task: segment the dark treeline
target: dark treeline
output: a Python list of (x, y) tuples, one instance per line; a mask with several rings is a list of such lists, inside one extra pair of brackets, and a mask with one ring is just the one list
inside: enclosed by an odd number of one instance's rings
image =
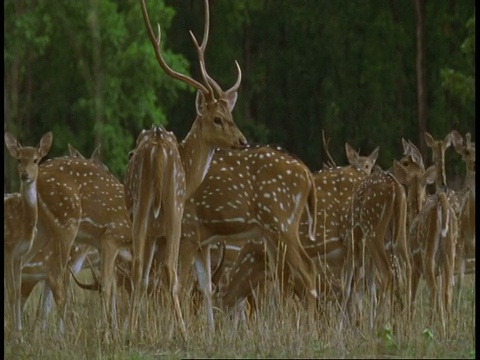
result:
[[(339, 1), (325, 0), (210, 0), (210, 36), (206, 54), (207, 70), (225, 90), (234, 84), (236, 76), (235, 59), (241, 65), (243, 76), (234, 118), (250, 142), (280, 145), (300, 158), (313, 170), (320, 169), (323, 161), (321, 129), (331, 138), (330, 152), (338, 164), (345, 164), (344, 143), (348, 142), (365, 155), (380, 145), (379, 164), (386, 169), (402, 155), (401, 138), (411, 139), (430, 158), (430, 153), (424, 146), (422, 128), (441, 139), (454, 128), (463, 134), (475, 131), (475, 2), (459, 0), (444, 1), (400, 0)], [(53, 130), (54, 143), (50, 156), (66, 155), (68, 142), (88, 157), (98, 143), (102, 144), (103, 161), (122, 180), (130, 151), (139, 132), (153, 123), (164, 124), (182, 140), (195, 117), (194, 91), (164, 75), (157, 63), (143, 23), (139, 2), (131, 0), (48, 1), (44, 0), (5, 0), (4, 5), (4, 130), (13, 132), (25, 144), (34, 145), (46, 131)], [(147, 2), (152, 24), (161, 23), (164, 55), (173, 69), (199, 78), (198, 61), (188, 31), (192, 30), (199, 40), (203, 34), (204, 6), (201, 0), (152, 0)], [(4, 152), (5, 192), (18, 191), (16, 167), (12, 159)], [(447, 151), (447, 173), (463, 175), (464, 170), (453, 151)], [(419, 97), (419, 85), (424, 89)]]

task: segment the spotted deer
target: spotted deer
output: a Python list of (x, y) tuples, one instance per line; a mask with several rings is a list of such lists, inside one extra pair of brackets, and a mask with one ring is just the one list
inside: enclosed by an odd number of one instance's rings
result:
[(400, 182), (407, 185), (407, 193), (412, 193), (412, 197), (416, 196), (414, 204), (420, 204), (418, 213), (414, 213), (416, 209), (412, 208), (412, 218), (409, 228), (409, 239), (412, 257), (411, 298), (411, 307), (410, 314), (413, 315), (416, 296), (421, 275), (423, 274), (430, 290), (431, 306), (431, 320), (433, 321), (434, 315), (439, 312), (443, 330), (446, 331), (446, 319), (449, 315), (452, 295), (453, 276), (455, 253), (455, 245), (458, 234), (457, 218), (454, 209), (450, 203), (448, 194), (443, 190), (425, 199), (425, 187), (427, 183), (433, 183), (437, 174), (436, 165), (432, 165), (429, 169), (434, 169), (425, 171), (419, 150), (412, 144), (404, 142), (404, 154), (414, 154), (403, 159), (399, 162), (394, 161), (394, 172)]
[(6, 146), (11, 156), (18, 160), (18, 171), (21, 182), (20, 194), (4, 197), (4, 266), (5, 286), (9, 302), (10, 313), (13, 324), (12, 334), (16, 337), (21, 335), (22, 328), (21, 285), (21, 274), (22, 264), (27, 261), (32, 249), (37, 231), (37, 224), (39, 217), (39, 179), (39, 163), (49, 152), (53, 139), (53, 134), (49, 132), (43, 135), (37, 147), (23, 147), (17, 139), (11, 133), (7, 132), (4, 137)]
[(475, 272), (475, 263), (470, 261), (467, 263), (474, 265), (466, 269), (467, 260), (475, 260), (475, 143), (471, 141), (471, 136), (469, 132), (465, 136), (465, 142), (461, 135), (455, 130), (451, 131), (452, 142), (455, 150), (462, 158), (466, 165), (466, 174), (463, 188), (458, 195), (459, 203), (459, 208), (457, 214), (459, 225), (459, 236), (457, 244), (456, 268), (458, 273), (458, 280), (456, 284), (459, 293), (463, 281), (463, 277), (466, 272)]
[[(347, 258), (344, 264), (344, 281), (343, 285), (345, 305), (349, 304), (352, 290), (361, 292), (361, 288), (357, 290), (359, 282), (365, 277), (370, 296), (370, 327), (373, 328), (377, 310), (377, 283), (379, 286), (380, 306), (382, 310), (387, 301), (385, 297), (390, 296), (390, 304), (394, 305), (394, 299), (403, 300), (399, 303), (407, 302), (406, 309), (409, 309), (411, 268), (409, 247), (407, 243), (406, 230), (406, 224), (407, 208), (405, 190), (395, 177), (390, 173), (382, 171), (377, 171), (364, 178), (354, 190), (349, 215), (349, 225), (347, 230), (346, 241), (348, 249)], [(397, 262), (399, 257), (403, 262)], [(380, 281), (375, 281), (377, 276)]]
[[(345, 148), (350, 166), (324, 169), (313, 174), (317, 197), (316, 204), (316, 233), (313, 242), (309, 234), (309, 222), (308, 214), (304, 212), (301, 218), (298, 230), (300, 241), (308, 256), (317, 266), (319, 274), (317, 287), (321, 294), (333, 293), (338, 292), (341, 271), (347, 251), (343, 240), (349, 203), (355, 187), (372, 169), (378, 155), (378, 147), (368, 156), (359, 156), (351, 146), (346, 143)], [(265, 262), (266, 256), (263, 242), (258, 238), (246, 242), (239, 242), (227, 241), (226, 255), (230, 252), (237, 254), (235, 262), (231, 262), (224, 265), (223, 275), (219, 281), (219, 291), (218, 295), (226, 306), (235, 306), (243, 300), (257, 285), (265, 280), (269, 267)], [(222, 194), (229, 204), (235, 203), (235, 198), (244, 201), (233, 191)], [(204, 207), (213, 202), (214, 197), (212, 193), (205, 192), (200, 205)]]
[(434, 139), (430, 133), (426, 132), (424, 133), (426, 145), (432, 150), (432, 160), (436, 169), (435, 192), (438, 193), (442, 191), (452, 193), (452, 190), (448, 189), (447, 184), (446, 178), (445, 163), (445, 151), (451, 146), (452, 142), (450, 133), (442, 140), (438, 140)]
[[(57, 261), (54, 256), (54, 243), (44, 240), (38, 240), (46, 245), (39, 249), (29, 261), (23, 264), (21, 282), (21, 295), (22, 309), (36, 285), (41, 281), (43, 284), (43, 290), (41, 295), (37, 312), (37, 318), (40, 320), (42, 332), (46, 329), (46, 323), (47, 317), (50, 311), (53, 298), (53, 294), (51, 286), (55, 286), (54, 284), (50, 284), (48, 276), (51, 261)], [(73, 244), (68, 261), (68, 266), (73, 275), (84, 269), (84, 261), (88, 255), (90, 262), (96, 262), (99, 267), (99, 255), (97, 250), (88, 245), (80, 244)], [(99, 166), (107, 167), (101, 161), (99, 157), (100, 145), (91, 154), (90, 160), (96, 162)], [(76, 149), (72, 145), (68, 144), (69, 153), (70, 157), (85, 159), (85, 157)], [(62, 318), (60, 327), (63, 328)]]
[(232, 114), (241, 80), (241, 71), (237, 62), (238, 75), (236, 83), (225, 92), (207, 73), (204, 56), (209, 34), (209, 4), (205, 1), (205, 19), (204, 36), (200, 46), (192, 32), (190, 34), (197, 51), (203, 83), (172, 70), (163, 59), (160, 48), (160, 30), (157, 38), (152, 31), (145, 1), (141, 1), (143, 18), (159, 64), (166, 74), (197, 89), (196, 106), (197, 117), (185, 139), (179, 144), (174, 135), (155, 125), (150, 131), (143, 131), (138, 137), (136, 147), (128, 163), (125, 178), (125, 193), (126, 205), (132, 219), (133, 259), (132, 273), (133, 281), (133, 289), (130, 307), (130, 333), (136, 330), (138, 307), (149, 282), (150, 269), (156, 246), (160, 243), (164, 242), (164, 268), (167, 282), (182, 332), (186, 332), (178, 298), (177, 268), (181, 231), (181, 224), (185, 202), (199, 186), (205, 176), (214, 152), (215, 148), (234, 148), (246, 145), (246, 139), (233, 120)]
[(233, 150), (216, 150), (210, 167), (202, 184), (187, 204), (182, 231), (181, 273), (182, 285), (188, 276), (193, 259), (199, 284), (205, 298), (208, 323), (213, 330), (212, 294), (210, 256), (209, 245), (221, 240), (245, 243), (248, 239), (264, 237), (268, 239), (267, 244), (268, 252), (274, 266), (282, 267), (280, 261), (276, 261), (280, 244), (286, 245), (285, 255), (286, 271), (294, 276), (296, 293), (307, 298), (307, 305), (313, 312), (312, 301), (316, 298), (314, 266), (301, 245), (298, 236), (298, 228), (301, 214), (305, 208), (311, 219), (309, 226), (309, 237), (314, 239), (316, 199), (314, 183), (310, 171), (300, 160), (278, 148), (266, 146), (256, 146)]
[[(66, 286), (69, 280), (68, 261), (74, 241), (78, 243), (93, 246), (100, 252), (101, 260), (102, 304), (107, 324), (116, 326), (115, 296), (114, 285), (115, 259), (119, 250), (131, 246), (131, 223), (125, 205), (123, 186), (105, 167), (99, 166), (92, 161), (80, 158), (60, 157), (48, 160), (39, 167), (37, 186), (38, 208), (37, 238), (52, 242), (54, 260), (50, 263), (48, 278), (60, 316), (64, 319), (66, 308)], [(34, 253), (46, 245), (40, 241)]]
[[(37, 317), (40, 321), (42, 331), (46, 330), (47, 321), (47, 317), (50, 312), (53, 299), (53, 292), (48, 281), (48, 276), (51, 262), (56, 260), (54, 257), (54, 252), (50, 242), (45, 247), (38, 250), (33, 258), (23, 265), (21, 281), (21, 305), (23, 309), (32, 292), (37, 284), (43, 282), (43, 289), (41, 294), (37, 311)], [(85, 259), (89, 258), (88, 262), (94, 263), (98, 267), (100, 261), (98, 251), (90, 246), (82, 244), (73, 244), (68, 261), (68, 267), (73, 275), (86, 268), (86, 264)], [(62, 318), (60, 327), (63, 328)]]

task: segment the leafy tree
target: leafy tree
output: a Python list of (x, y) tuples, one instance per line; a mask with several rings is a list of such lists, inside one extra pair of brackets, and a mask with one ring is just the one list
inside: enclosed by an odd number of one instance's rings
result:
[[(416, 43), (414, 2), (385, 1), (277, 0), (210, 0), (210, 40), (205, 54), (208, 71), (225, 90), (234, 84), (236, 74), (234, 59), (240, 63), (244, 75), (233, 117), (251, 142), (278, 144), (295, 154), (314, 170), (322, 165), (321, 128), (331, 138), (330, 151), (339, 165), (345, 163), (344, 143), (348, 142), (365, 154), (381, 146), (379, 162), (382, 167), (389, 167), (393, 159), (401, 157), (401, 137), (417, 142), (424, 135), (418, 132), (415, 63)], [(68, 142), (88, 156), (98, 143), (102, 143), (104, 161), (119, 178), (123, 177), (128, 152), (141, 129), (156, 123), (164, 124), (181, 139), (187, 134), (195, 115), (193, 89), (169, 78), (159, 68), (145, 30), (138, 0), (91, 0), (82, 2), (33, 0), (5, 0), (4, 5), (5, 18), (4, 75), (5, 105), (4, 127), (29, 143), (34, 143), (48, 130), (54, 131), (54, 146), (50, 156), (65, 155)], [(444, 137), (451, 129), (474, 132), (475, 93), (474, 88), (474, 1), (425, 2), (425, 76), (426, 128), (435, 137)], [(201, 38), (204, 24), (204, 3), (197, 0), (160, 0), (147, 2), (152, 24), (160, 23), (162, 27), (162, 45), (167, 62), (176, 70), (199, 79), (199, 63), (187, 30)], [(6, 155), (5, 179), (18, 178), (11, 159)], [(16, 190), (19, 186), (7, 186), (6, 191)]]
[[(25, 14), (6, 23), (6, 35), (5, 69), (12, 69), (18, 59), (33, 59), (23, 66), (31, 75), (28, 79), (18, 79), (15, 83), (5, 78), (7, 93), (15, 93), (9, 89), (26, 87), (29, 80), (29, 89), (33, 89), (28, 103), (22, 104), (33, 126), (25, 126), (25, 115), (12, 111), (4, 126), (23, 138), (33, 142), (49, 129), (54, 132), (54, 143), (51, 156), (65, 155), (68, 142), (88, 156), (98, 143), (102, 143), (104, 161), (116, 175), (122, 178), (127, 162), (127, 155), (134, 145), (134, 140), (142, 128), (150, 127), (152, 123), (166, 124), (168, 110), (177, 99), (179, 90), (186, 88), (182, 83), (174, 81), (164, 75), (157, 62), (142, 19), (140, 6), (137, 1), (92, 0), (88, 2), (59, 1), (47, 6), (42, 2), (25, 2)], [(166, 33), (175, 11), (158, 1), (148, 5), (153, 23), (160, 22), (164, 32), (163, 41), (169, 40)], [(184, 58), (165, 49), (164, 56), (171, 66), (179, 71), (188, 73), (188, 65)], [(38, 34), (35, 41), (36, 47), (18, 50), (14, 44), (30, 43), (27, 34)], [(5, 2), (5, 13), (18, 4)], [(32, 18), (24, 20), (27, 15)]]

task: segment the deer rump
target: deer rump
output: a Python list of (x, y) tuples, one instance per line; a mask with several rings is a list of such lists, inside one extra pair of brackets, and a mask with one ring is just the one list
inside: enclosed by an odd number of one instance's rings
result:
[[(146, 256), (152, 258), (156, 245), (156, 240), (166, 237), (168, 243), (172, 230), (180, 231), (181, 222), (185, 201), (186, 188), (185, 179), (185, 172), (181, 161), (177, 143), (175, 138), (163, 129), (158, 129), (152, 134), (148, 131), (139, 142), (128, 164), (125, 185), (125, 196), (127, 209), (132, 220), (132, 230), (134, 246), (139, 252), (136, 258), (144, 259), (144, 262), (148, 263)], [(147, 271), (143, 276), (149, 276)], [(149, 250), (144, 250), (147, 245)]]

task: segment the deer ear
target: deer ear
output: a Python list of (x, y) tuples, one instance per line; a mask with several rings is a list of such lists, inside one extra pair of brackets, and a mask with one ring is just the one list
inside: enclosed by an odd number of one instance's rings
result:
[(437, 175), (435, 167), (435, 165), (432, 165), (426, 170), (423, 176), (424, 183), (427, 184), (433, 184)]
[(444, 140), (445, 148), (446, 149), (451, 146), (452, 142), (451, 133), (447, 134)]
[(418, 165), (424, 167), (424, 165), (421, 153), (420, 152), (413, 144), (410, 144), (410, 156), (413, 162), (414, 162)]
[(206, 109), (206, 99), (204, 93), (200, 90), (197, 91), (197, 92), (195, 105), (196, 103), (196, 108), (197, 116), (201, 117), (204, 113)]
[(452, 135), (450, 137), (452, 141), (455, 150), (458, 154), (462, 154), (464, 149), (464, 145), (463, 138), (456, 130), (453, 130), (450, 135)]
[(408, 151), (410, 147), (409, 142), (407, 142), (403, 137), (402, 140), (402, 148), (403, 146), (404, 155), (407, 155), (408, 153)]
[(38, 147), (40, 156), (43, 157), (47, 155), (49, 151), (52, 144), (53, 139), (53, 135), (51, 131), (47, 133), (46, 133), (41, 139)]
[(18, 151), (20, 147), (21, 149), (21, 145), (18, 141), (11, 133), (7, 132), (6, 132), (4, 136), (6, 146), (8, 150), (12, 157), (17, 158), (18, 156)]
[(236, 91), (232, 91), (234, 92), (228, 93), (226, 95), (226, 99), (228, 108), (230, 112), (232, 112), (236, 103), (238, 96), (238, 92)]
[(374, 163), (375, 163), (378, 158), (379, 154), (379, 147), (375, 148), (373, 152), (369, 156), (373, 164)]
[(348, 160), (350, 164), (354, 164), (358, 158), (358, 153), (347, 143), (345, 143), (345, 148), (347, 159)]
[(427, 146), (431, 148), (434, 144), (434, 140), (432, 136), (427, 132), (425, 132), (425, 139)]

